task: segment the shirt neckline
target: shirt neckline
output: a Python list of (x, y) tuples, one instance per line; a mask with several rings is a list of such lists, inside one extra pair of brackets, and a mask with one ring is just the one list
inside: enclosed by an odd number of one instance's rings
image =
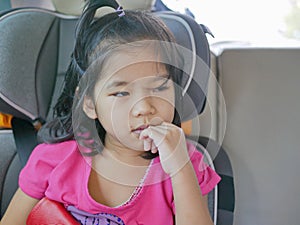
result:
[(84, 185), (82, 185), (83, 190), (81, 191), (87, 196), (88, 200), (92, 205), (92, 206), (97, 208), (99, 209), (103, 208), (107, 210), (115, 210), (126, 209), (129, 207), (139, 199), (143, 194), (145, 190), (145, 181), (146, 181), (148, 177), (154, 162), (157, 157), (151, 160), (149, 165), (143, 177), (139, 182), (139, 184), (134, 190), (127, 200), (119, 205), (111, 207), (104, 204), (98, 202), (94, 199), (93, 199), (88, 190), (88, 185), (89, 177), (91, 172), (92, 164), (92, 157), (86, 157), (85, 160), (88, 163), (84, 164), (86, 165), (85, 172), (85, 180)]

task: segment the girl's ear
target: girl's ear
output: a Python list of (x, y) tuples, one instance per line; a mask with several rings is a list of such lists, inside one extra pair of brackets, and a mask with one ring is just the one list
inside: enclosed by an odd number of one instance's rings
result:
[(94, 102), (91, 97), (87, 96), (85, 96), (84, 99), (83, 106), (83, 110), (87, 116), (91, 119), (96, 119), (97, 117), (97, 115)]

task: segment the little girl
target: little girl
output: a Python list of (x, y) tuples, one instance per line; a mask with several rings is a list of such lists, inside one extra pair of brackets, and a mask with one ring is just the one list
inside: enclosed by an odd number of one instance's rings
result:
[[(203, 156), (192, 144), (187, 142), (180, 126), (181, 92), (180, 82), (182, 75), (178, 53), (173, 36), (162, 21), (149, 13), (134, 11), (125, 11), (113, 0), (95, 0), (88, 2), (77, 28), (77, 37), (72, 59), (66, 74), (64, 89), (55, 107), (55, 119), (42, 127), (39, 134), (45, 143), (38, 145), (33, 152), (27, 164), (21, 172), (19, 179), (19, 187), (3, 219), (1, 224), (25, 224), (26, 219), (33, 207), (44, 197), (62, 203), (80, 224), (148, 224), (154, 225), (189, 224), (207, 225), (212, 224), (205, 197), (221, 179), (210, 167), (203, 163)], [(96, 10), (107, 6), (117, 10), (100, 18), (94, 18)]]

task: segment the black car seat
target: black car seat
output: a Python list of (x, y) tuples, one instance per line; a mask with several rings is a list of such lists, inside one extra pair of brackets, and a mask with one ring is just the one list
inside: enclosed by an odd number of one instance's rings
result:
[[(38, 144), (37, 137), (37, 130), (43, 123), (51, 118), (53, 105), (61, 91), (64, 74), (67, 68), (74, 42), (77, 17), (37, 8), (21, 8), (8, 11), (0, 15), (0, 28), (1, 32), (0, 43), (0, 111), (14, 116), (12, 123), (12, 131), (10, 130), (0, 133), (0, 155), (1, 168), (0, 175), (0, 207), (2, 217), (16, 189), (19, 171), (25, 164), (33, 148)], [(192, 111), (186, 106), (185, 117), (186, 121), (201, 113), (205, 105), (207, 86), (209, 76), (210, 54), (209, 47), (205, 33), (205, 26), (200, 26), (190, 17), (172, 12), (156, 12), (165, 22), (174, 34), (178, 42), (193, 52), (193, 57), (199, 56), (206, 66), (193, 64), (192, 79), (186, 81), (188, 102), (194, 106)], [(208, 161), (212, 161), (212, 165), (223, 178), (220, 184), (209, 194), (210, 210), (216, 224), (232, 224), (234, 204), (234, 189), (230, 162), (224, 150), (217, 144), (213, 149), (217, 152), (212, 160), (207, 153)], [(203, 142), (204, 147), (207, 143), (215, 143), (211, 140), (196, 137), (196, 141)], [(224, 220), (220, 217), (224, 214), (228, 215)], [(226, 203), (222, 201), (226, 198), (230, 198)]]

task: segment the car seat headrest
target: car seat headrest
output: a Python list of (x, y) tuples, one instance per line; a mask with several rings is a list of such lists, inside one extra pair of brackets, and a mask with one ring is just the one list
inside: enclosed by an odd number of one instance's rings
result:
[(1, 32), (0, 45), (1, 52), (0, 59), (0, 111), (10, 114), (16, 117), (22, 118), (33, 121), (39, 119), (45, 120), (49, 107), (55, 83), (58, 53), (58, 33), (59, 35), (58, 22), (54, 15), (48, 14), (38, 11), (25, 10), (13, 10), (0, 17), (0, 28)]
[[(16, 117), (32, 121), (39, 120), (46, 121), (51, 106), (58, 73), (63, 74), (67, 67), (71, 53), (74, 44), (74, 40), (76, 19), (71, 19), (61, 14), (39, 9), (26, 8), (13, 10), (0, 17), (0, 28), (1, 32), (0, 47), (1, 51), (0, 60), (0, 111), (10, 114)], [(205, 104), (208, 80), (210, 72), (210, 51), (206, 35), (207, 32), (206, 27), (195, 22), (191, 17), (173, 12), (155, 12), (166, 24), (174, 34), (176, 39), (179, 44), (191, 50), (192, 54), (185, 60), (189, 61), (189, 76), (184, 79), (182, 85), (184, 92), (183, 98), (184, 102), (183, 111), (181, 114), (181, 120), (185, 121), (193, 118), (202, 112)]]
[[(84, 6), (86, 2), (85, 0), (52, 0), (54, 6), (56, 11), (65, 14), (70, 15), (74, 15), (78, 16), (81, 15)], [(144, 1), (138, 0), (118, 0), (118, 2), (124, 9), (131, 10), (151, 10), (155, 2), (155, 0), (142, 0)], [(98, 12), (97, 12), (96, 16), (101, 16), (112, 10), (108, 8), (107, 10), (102, 10)]]
[(182, 121), (186, 121), (191, 119), (203, 112), (206, 101), (207, 90), (210, 71), (210, 49), (206, 34), (213, 36), (209, 29), (205, 25), (197, 23), (194, 19), (189, 16), (173, 12), (168, 12), (165, 11), (156, 13), (165, 23), (175, 36), (177, 43), (187, 49), (187, 51), (180, 50), (184, 61), (183, 63), (185, 66), (184, 70), (189, 76), (184, 78), (181, 85), (183, 89), (183, 105), (181, 115)]

